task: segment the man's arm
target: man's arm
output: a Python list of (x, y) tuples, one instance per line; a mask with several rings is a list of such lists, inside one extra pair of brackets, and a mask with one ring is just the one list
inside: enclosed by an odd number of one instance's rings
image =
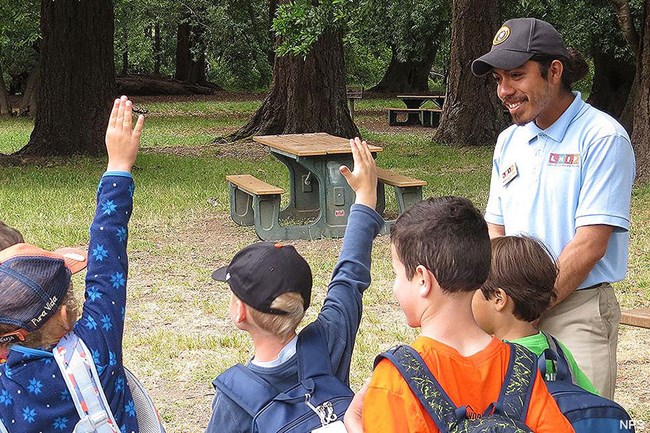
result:
[(565, 247), (562, 251), (558, 259), (559, 274), (556, 280), (556, 288), (558, 295), (552, 305), (553, 306), (557, 304), (574, 292), (577, 288), (585, 279), (599, 260), (605, 255), (609, 239), (613, 230), (613, 226), (603, 225), (588, 225), (588, 226), (577, 227), (575, 236)]
[(495, 224), (487, 222), (488, 228), (488, 230), (490, 239), (494, 239), (493, 238), (505, 236), (505, 227), (502, 225)]

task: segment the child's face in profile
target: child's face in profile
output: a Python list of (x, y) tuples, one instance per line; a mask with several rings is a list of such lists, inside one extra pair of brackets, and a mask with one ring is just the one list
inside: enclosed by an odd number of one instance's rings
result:
[(401, 261), (398, 256), (395, 246), (391, 242), (391, 251), (392, 267), (395, 278), (393, 289), (393, 293), (405, 315), (407, 320), (407, 324), (412, 327), (416, 327), (420, 326), (419, 314), (418, 313), (421, 300), (419, 296), (419, 289), (422, 284), (419, 279), (417, 273), (410, 279), (408, 278), (405, 266)]
[(493, 315), (495, 312), (493, 299), (487, 300), (480, 289), (477, 289), (474, 294), (472, 300), (472, 312), (477, 323), (487, 334), (494, 334)]

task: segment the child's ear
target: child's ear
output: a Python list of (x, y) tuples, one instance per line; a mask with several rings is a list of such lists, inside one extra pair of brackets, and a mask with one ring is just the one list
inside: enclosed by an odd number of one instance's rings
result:
[(508, 304), (509, 300), (507, 295), (503, 289), (499, 288), (497, 288), (493, 299), (494, 305), (496, 310), (500, 312), (504, 310)]
[(236, 298), (236, 315), (235, 319), (236, 323), (241, 323), (245, 321), (247, 316), (247, 308), (245, 304), (240, 300)]
[(418, 279), (420, 283), (419, 292), (420, 297), (424, 298), (428, 296), (432, 289), (433, 288), (438, 286), (437, 280), (431, 271), (422, 265), (418, 265), (416, 269), (416, 273), (414, 277)]
[(66, 305), (65, 304), (60, 307), (58, 315), (59, 323), (64, 329), (68, 332), (72, 330), (72, 325), (70, 322), (70, 320)]

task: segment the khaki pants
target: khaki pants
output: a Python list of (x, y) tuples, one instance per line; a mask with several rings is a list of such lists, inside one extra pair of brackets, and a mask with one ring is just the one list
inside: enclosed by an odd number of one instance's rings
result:
[(615, 387), (617, 366), (616, 361), (616, 352), (618, 340), (618, 331), (621, 314), (620, 308), (611, 285), (606, 284), (597, 288), (578, 290), (572, 294), (559, 304), (545, 313), (539, 323), (539, 329), (547, 332), (555, 336), (567, 346), (575, 357), (577, 363), (602, 396), (613, 399)]

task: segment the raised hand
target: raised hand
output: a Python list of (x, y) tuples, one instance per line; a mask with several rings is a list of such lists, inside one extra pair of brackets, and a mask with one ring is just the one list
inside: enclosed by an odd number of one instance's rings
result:
[(108, 156), (107, 172), (117, 170), (130, 172), (135, 161), (139, 147), (139, 143), (144, 121), (144, 117), (140, 115), (137, 120), (135, 127), (132, 130), (132, 104), (125, 95), (120, 98), (115, 100), (111, 113), (106, 133), (106, 145)]
[(377, 177), (375, 161), (365, 141), (361, 141), (357, 136), (349, 141), (352, 151), (354, 166), (352, 171), (346, 166), (341, 166), (339, 170), (356, 194), (356, 203), (363, 204), (374, 209), (377, 201)]

